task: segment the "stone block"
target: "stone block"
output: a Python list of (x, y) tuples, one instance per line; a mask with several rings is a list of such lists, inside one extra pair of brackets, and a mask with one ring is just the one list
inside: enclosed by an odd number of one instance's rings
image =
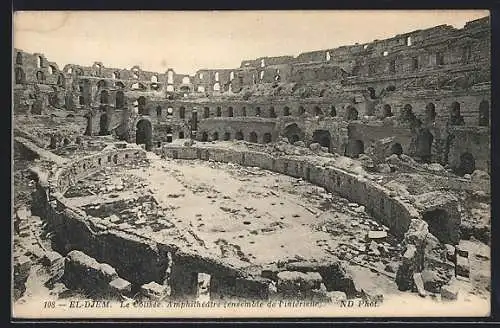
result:
[(460, 256), (457, 256), (456, 267), (455, 266), (456, 271), (456, 275), (469, 278), (470, 274), (470, 264), (468, 258)]
[(61, 261), (63, 260), (63, 256), (57, 252), (53, 251), (50, 251), (46, 253), (42, 259), (42, 264), (45, 266), (53, 266), (56, 262)]
[(387, 237), (387, 232), (385, 231), (369, 231), (367, 237), (368, 239), (381, 240)]
[(110, 282), (109, 281), (109, 286), (112, 291), (123, 295), (129, 294), (131, 291), (131, 283), (119, 277), (117, 278), (116, 278)]
[(165, 297), (167, 296), (167, 286), (163, 285), (161, 285), (153, 281), (147, 284), (142, 285), (141, 288), (141, 293), (145, 296), (152, 299), (157, 300), (161, 300)]
[(457, 300), (459, 293), (459, 287), (455, 280), (452, 280), (451, 282), (446, 285), (442, 286), (441, 291), (441, 298), (444, 300)]

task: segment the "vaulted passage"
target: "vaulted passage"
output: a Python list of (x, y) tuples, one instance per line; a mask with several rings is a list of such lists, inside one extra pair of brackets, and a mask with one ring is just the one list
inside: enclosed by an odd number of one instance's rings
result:
[(144, 120), (140, 120), (137, 124), (136, 131), (136, 144), (145, 144), (145, 147), (147, 151), (151, 150), (153, 145), (152, 140), (152, 127), (151, 122), (148, 121), (150, 120), (142, 119)]
[(239, 140), (243, 140), (244, 138), (243, 133), (240, 131), (238, 131), (235, 135), (235, 139)]
[(358, 112), (354, 107), (350, 106), (347, 109), (347, 118), (346, 116), (347, 121), (359, 120), (358, 119)]
[(403, 154), (403, 149), (401, 144), (399, 143), (394, 143), (391, 147), (391, 154), (395, 154), (398, 155), (398, 156)]
[(258, 141), (258, 137), (256, 132), (251, 132), (249, 136), (249, 141), (253, 143), (257, 143)]
[(346, 151), (346, 156), (350, 157), (355, 158), (359, 157), (359, 155), (364, 153), (364, 145), (363, 141), (359, 140), (349, 140)]
[(449, 224), (449, 214), (445, 210), (439, 209), (435, 209), (437, 210), (428, 211), (423, 214), (423, 218), (428, 224), (429, 232), (440, 240), (444, 242), (452, 242), (449, 235), (450, 229), (448, 226)]
[(124, 95), (123, 91), (119, 91), (116, 93), (115, 106), (118, 110), (119, 109), (123, 108), (125, 103)]
[(272, 142), (272, 134), (270, 133), (265, 133), (263, 136), (263, 143), (266, 143), (264, 144)]
[(324, 147), (328, 148), (328, 151), (331, 151), (331, 135), (329, 131), (325, 130), (317, 130), (313, 132), (313, 142), (319, 143), (322, 147)]
[(456, 170), (457, 175), (463, 176), (463, 175), (467, 174), (471, 174), (474, 172), (475, 168), (475, 159), (474, 157), (471, 153), (468, 152), (464, 153), (460, 156), (460, 163), (457, 169)]
[(294, 144), (295, 142), (300, 141), (304, 139), (304, 132), (300, 129), (296, 123), (294, 123), (289, 125), (284, 129), (283, 134), (288, 140), (290, 144)]
[(432, 149), (432, 145), (434, 138), (431, 132), (427, 129), (424, 129), (418, 134), (417, 139), (416, 152), (416, 156), (420, 157), (421, 161), (425, 163), (429, 163), (431, 161)]

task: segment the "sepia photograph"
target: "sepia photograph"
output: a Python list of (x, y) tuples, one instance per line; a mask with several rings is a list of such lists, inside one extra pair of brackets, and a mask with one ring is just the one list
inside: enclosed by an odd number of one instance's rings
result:
[(15, 11), (12, 16), (12, 210), (11, 299), (13, 319), (88, 319), (436, 317), (487, 317), (491, 310), (491, 206), (490, 177), (491, 31), (489, 10), (324, 10), (226, 11)]

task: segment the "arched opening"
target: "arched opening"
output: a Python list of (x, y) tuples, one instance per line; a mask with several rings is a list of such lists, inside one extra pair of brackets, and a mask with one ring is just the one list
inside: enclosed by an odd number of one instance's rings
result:
[(217, 117), (221, 117), (222, 116), (222, 112), (221, 107), (217, 107), (216, 110), (216, 115)]
[(482, 100), (479, 106), (479, 126), (489, 126), (490, 118), (489, 119), (490, 113), (490, 109), (489, 102), (485, 100)]
[(137, 100), (138, 107), (138, 111), (139, 115), (145, 115), (147, 114), (146, 109), (146, 98), (144, 96), (140, 96)]
[(242, 112), (242, 116), (244, 117), (248, 116), (247, 115), (246, 107), (242, 107), (242, 111), (240, 112)]
[(158, 118), (161, 118), (162, 114), (162, 108), (161, 106), (157, 106), (156, 109), (156, 113)]
[(158, 77), (155, 75), (151, 76), (151, 80), (150, 78), (151, 83), (158, 83)]
[(466, 174), (471, 174), (474, 172), (475, 168), (475, 159), (474, 157), (471, 153), (468, 152), (464, 153), (460, 156), (460, 162), (459, 166), (456, 170), (456, 173), (461, 176), (465, 175)]
[(333, 105), (332, 104), (329, 115), (331, 117), (335, 117), (337, 116), (336, 107)]
[(444, 55), (441, 53), (439, 52), (435, 54), (435, 57), (436, 65), (443, 65), (445, 64)]
[(259, 117), (260, 115), (261, 117), (261, 111), (260, 107), (256, 107), (255, 110), (255, 116)]
[(224, 135), (224, 141), (229, 141), (231, 139), (231, 135), (230, 132), (225, 132)]
[(271, 143), (272, 141), (272, 134), (270, 133), (265, 133), (263, 136), (263, 142), (264, 144)]
[(421, 161), (425, 163), (430, 163), (431, 161), (432, 147), (433, 140), (434, 138), (431, 132), (427, 129), (423, 129), (417, 136), (416, 144), (416, 154), (419, 158), (420, 156)]
[(15, 70), (15, 83), (18, 84), (23, 84), (25, 81), (25, 75), (23, 69), (19, 67), (16, 67)]
[(44, 59), (40, 56), (37, 56), (37, 68), (42, 68), (43, 60)]
[(173, 82), (174, 78), (174, 74), (172, 70), (169, 70), (167, 73), (167, 83), (169, 84), (173, 84), (174, 80)]
[(220, 91), (220, 83), (218, 82), (216, 82), (213, 87), (213, 91)]
[(212, 140), (216, 141), (217, 139), (218, 141), (219, 137), (218, 132), (214, 132), (212, 136)]
[(347, 147), (346, 155), (350, 157), (355, 158), (359, 157), (359, 155), (364, 153), (364, 145), (363, 141), (359, 140), (349, 140)]
[(351, 121), (358, 120), (358, 112), (353, 106), (349, 106), (347, 109), (347, 121)]
[(209, 118), (210, 114), (210, 112), (209, 107), (204, 107), (203, 112), (203, 118)]
[(179, 139), (184, 139), (185, 137), (183, 130), (182, 132), (181, 130), (178, 134)]
[(168, 107), (167, 110), (167, 116), (173, 116), (173, 109), (172, 107)]
[(23, 60), (21, 51), (20, 53), (19, 51), (16, 55), (16, 64), (21, 65), (23, 65)]
[(331, 149), (331, 136), (329, 131), (325, 130), (317, 130), (313, 132), (313, 136), (312, 138), (313, 142), (318, 143), (323, 147), (327, 147), (329, 152)]
[(304, 107), (303, 106), (299, 106), (299, 107), (298, 111), (299, 115), (304, 115), (305, 113), (306, 112)]
[(112, 79), (119, 79), (120, 77), (120, 73), (117, 71), (116, 71), (112, 73)]
[(410, 36), (409, 35), (406, 39), (406, 45), (408, 46), (412, 46), (412, 37)]
[(108, 104), (109, 96), (109, 94), (107, 90), (103, 90), (102, 92), (101, 90), (100, 99), (100, 103), (103, 104)]
[(284, 106), (283, 116), (290, 116), (290, 109), (287, 105), (285, 108)]
[(441, 209), (436, 209), (434, 210), (425, 212), (423, 215), (423, 220), (427, 222), (428, 226), (429, 233), (436, 237), (441, 241), (447, 243), (454, 243), (450, 238), (449, 215), (445, 210)]
[(450, 125), (464, 125), (465, 123), (462, 115), (461, 114), (461, 108), (460, 103), (456, 102), (453, 102), (451, 105), (450, 118)]
[(99, 80), (97, 84), (97, 87), (98, 89), (106, 87), (106, 83), (105, 80)]
[(36, 76), (38, 82), (40, 83), (44, 83), (45, 81), (45, 74), (41, 71), (37, 71)]
[(256, 132), (251, 132), (249, 136), (249, 142), (256, 143), (258, 142), (258, 137)]
[(185, 117), (185, 107), (181, 106), (179, 109), (179, 117), (180, 119), (184, 119)]
[(99, 135), (103, 136), (109, 134), (109, 129), (108, 131), (109, 125), (108, 116), (106, 113), (102, 113), (100, 117), (100, 121), (99, 125), (100, 127), (99, 131)]
[(173, 92), (174, 90), (174, 89), (173, 85), (167, 85), (166, 90), (168, 92)]
[(228, 107), (228, 117), (232, 117), (234, 116), (234, 112), (233, 107)]
[(85, 105), (85, 98), (83, 96), (79, 96), (79, 105)]
[(237, 131), (239, 132), (236, 132), (235, 137), (236, 140), (243, 140), (244, 138), (243, 133), (241, 131)]
[(385, 104), (383, 107), (383, 118), (390, 117), (394, 116), (393, 115), (391, 106), (389, 104)]
[(314, 110), (315, 116), (321, 116), (323, 115), (323, 111), (322, 110), (319, 106), (315, 106)]
[(201, 137), (201, 141), (203, 142), (207, 142), (208, 140), (208, 133), (204, 131), (203, 133), (202, 131)]
[(403, 154), (403, 149), (401, 144), (399, 143), (394, 143), (391, 147), (390, 152), (392, 153), (390, 154), (395, 154), (399, 156)]
[(433, 103), (430, 103), (426, 105), (426, 118), (427, 122), (434, 122), (436, 117), (436, 113), (435, 106)]
[(217, 72), (215, 72), (215, 81), (217, 81), (218, 83), (219, 79), (219, 73)]
[(285, 136), (288, 140), (290, 144), (294, 144), (295, 142), (300, 141), (304, 139), (304, 132), (300, 129), (296, 123), (294, 123), (285, 127), (283, 131), (283, 136)]
[(59, 107), (59, 98), (56, 92), (50, 94), (49, 99), (49, 103), (54, 107)]
[(329, 51), (327, 51), (326, 54), (326, 59), (325, 57), (326, 61), (330, 61), (331, 60), (331, 56)]
[(136, 128), (136, 144), (145, 144), (146, 150), (149, 151), (151, 150), (153, 145), (152, 140), (152, 127), (151, 123), (147, 120), (143, 119), (138, 122)]
[(57, 85), (61, 87), (64, 87), (65, 82), (65, 78), (63, 74), (62, 73), (58, 75)]
[(125, 101), (124, 92), (122, 91), (118, 91), (116, 92), (115, 103), (115, 107), (118, 109), (120, 109), (124, 107)]
[(270, 107), (269, 112), (269, 117), (272, 118), (276, 118), (277, 116), (275, 110), (275, 108), (274, 107)]
[(411, 67), (413, 71), (415, 71), (419, 69), (419, 61), (418, 57), (416, 57), (412, 58), (412, 60)]

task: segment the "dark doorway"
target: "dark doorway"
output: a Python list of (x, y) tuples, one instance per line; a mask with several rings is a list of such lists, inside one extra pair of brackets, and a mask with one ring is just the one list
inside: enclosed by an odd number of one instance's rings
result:
[(146, 108), (146, 98), (143, 96), (142, 96), (137, 99), (138, 105), (138, 111), (139, 115), (147, 115)]
[(284, 107), (283, 116), (290, 116), (290, 108), (288, 107)]
[(466, 174), (471, 174), (474, 172), (475, 168), (475, 159), (471, 153), (467, 152), (460, 156), (460, 164), (458, 168), (456, 173), (461, 176), (465, 175)]
[(203, 118), (209, 118), (210, 113), (209, 108), (210, 107), (204, 107), (203, 114)]
[(202, 132), (201, 137), (201, 141), (203, 142), (207, 142), (208, 140), (208, 133), (206, 132)]
[(249, 136), (249, 141), (253, 143), (257, 143), (258, 141), (257, 133), (255, 132), (251, 132)]
[(185, 117), (185, 107), (181, 106), (179, 109), (179, 117), (180, 119), (184, 119)]
[(231, 134), (229, 132), (225, 132), (224, 135), (224, 139), (225, 141), (229, 141), (231, 138)]
[(15, 83), (17, 84), (21, 84), (25, 82), (25, 75), (23, 69), (19, 67), (16, 67), (15, 70)]
[(358, 112), (354, 107), (350, 106), (347, 109), (347, 121), (359, 120), (358, 119)]
[(315, 116), (322, 116), (323, 114), (323, 113), (320, 107), (316, 106), (314, 110), (315, 114)]
[(302, 106), (300, 106), (298, 112), (299, 115), (304, 115), (306, 111), (304, 107)]
[(109, 94), (107, 90), (102, 90), (100, 96), (100, 100), (101, 104), (108, 104), (109, 96)]
[(427, 122), (434, 122), (437, 114), (436, 115), (435, 105), (432, 103), (428, 103), (426, 107), (426, 118)]
[(490, 107), (488, 101), (481, 101), (480, 105), (479, 106), (479, 126), (489, 126)]
[(243, 140), (244, 138), (243, 133), (240, 131), (238, 131), (235, 135), (235, 139), (239, 140)]
[(162, 114), (162, 110), (161, 106), (157, 106), (156, 109), (156, 113), (158, 118), (161, 118)]
[(333, 105), (332, 104), (330, 111), (330, 117), (335, 117), (337, 116), (336, 107)]
[(145, 119), (141, 120), (137, 123), (136, 136), (136, 144), (145, 144), (147, 152), (151, 150), (153, 145), (152, 140), (152, 126), (151, 124), (148, 120)]
[(108, 116), (106, 113), (102, 113), (100, 117), (100, 122), (99, 127), (100, 125), (99, 135), (103, 136), (109, 134), (108, 127), (109, 127)]
[(359, 157), (359, 155), (364, 153), (364, 145), (363, 141), (359, 140), (349, 140), (347, 147), (347, 150), (346, 155), (350, 157), (355, 158)]
[(289, 125), (284, 129), (283, 134), (288, 140), (290, 144), (294, 144), (296, 142), (304, 139), (304, 132), (300, 129), (296, 123), (294, 123)]
[(185, 135), (183, 131), (180, 131), (178, 134), (179, 139), (184, 139), (185, 137)]
[(403, 149), (401, 144), (399, 143), (394, 143), (391, 147), (391, 154), (395, 154), (399, 156), (403, 154)]
[(435, 209), (437, 210), (428, 211), (423, 214), (423, 220), (428, 223), (428, 229), (430, 233), (436, 237), (441, 241), (445, 243), (454, 243), (450, 235), (450, 231), (449, 222), (449, 214), (445, 210), (439, 209)]
[(216, 111), (216, 115), (217, 117), (221, 117), (222, 116), (222, 112), (220, 107), (217, 107)]
[(325, 130), (317, 130), (313, 132), (313, 142), (319, 143), (322, 147), (327, 147), (329, 152), (331, 149), (331, 136), (329, 131)]
[(272, 141), (272, 134), (270, 133), (265, 133), (263, 136), (263, 143), (271, 143)]
[(383, 118), (390, 117), (394, 116), (393, 115), (391, 106), (389, 104), (385, 104), (383, 108)]
[(423, 129), (418, 135), (417, 138), (416, 155), (420, 158), (422, 162), (426, 163), (430, 163), (431, 159), (432, 150), (433, 136), (431, 132), (427, 129)]
[(277, 117), (274, 107), (271, 107), (269, 110), (269, 117), (271, 118), (275, 118)]
[(234, 112), (233, 107), (229, 107), (228, 110), (228, 117), (232, 117), (234, 116)]
[(218, 141), (219, 137), (218, 132), (214, 132), (212, 136), (212, 140), (216, 141), (217, 139)]

